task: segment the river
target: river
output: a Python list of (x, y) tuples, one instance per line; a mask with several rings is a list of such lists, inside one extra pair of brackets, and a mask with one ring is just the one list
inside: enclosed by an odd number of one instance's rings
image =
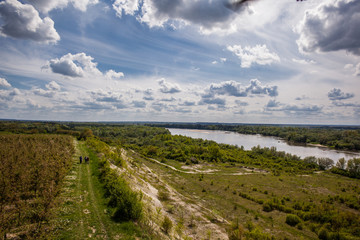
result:
[(349, 152), (343, 151), (334, 150), (329, 148), (323, 147), (310, 146), (294, 145), (290, 145), (285, 141), (275, 137), (271, 137), (258, 135), (251, 135), (241, 134), (233, 132), (229, 132), (213, 130), (204, 130), (184, 129), (168, 128), (172, 135), (181, 135), (190, 137), (195, 138), (200, 138), (208, 140), (212, 140), (218, 143), (230, 144), (232, 145), (243, 146), (245, 150), (251, 150), (252, 147), (259, 145), (262, 147), (275, 147), (279, 151), (284, 151), (284, 152), (299, 156), (303, 158), (310, 156), (314, 156), (318, 158), (329, 158), (337, 162), (339, 158), (351, 159), (355, 157), (358, 158), (360, 157), (360, 153)]

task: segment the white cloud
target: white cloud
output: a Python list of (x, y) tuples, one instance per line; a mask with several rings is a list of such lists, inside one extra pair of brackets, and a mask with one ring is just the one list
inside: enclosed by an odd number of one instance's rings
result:
[(106, 91), (102, 89), (97, 89), (99, 90), (89, 91), (90, 95), (91, 93), (91, 97), (87, 102), (83, 103), (89, 108), (93, 108), (95, 109), (99, 107), (107, 108), (112, 109), (123, 109), (128, 107), (128, 104), (123, 100), (122, 95), (118, 92), (110, 91)]
[(46, 84), (46, 88), (53, 91), (59, 91), (61, 88), (61, 86), (54, 81), (52, 81), (48, 84)]
[(0, 78), (0, 87), (11, 87), (11, 84), (7, 82), (7, 80), (3, 78)]
[(52, 10), (55, 9), (59, 8), (60, 9), (64, 8), (70, 3), (77, 9), (84, 12), (86, 11), (88, 6), (97, 4), (100, 1), (96, 0), (27, 0), (31, 3), (40, 11), (44, 13), (47, 13)]
[[(222, 63), (224, 63), (228, 60), (225, 58), (220, 58), (219, 61)], [(215, 60), (211, 63), (214, 64), (218, 64), (219, 62)]]
[(356, 66), (356, 67), (355, 71), (354, 76), (360, 76), (360, 64), (359, 62)]
[(43, 96), (44, 97), (51, 98), (55, 96), (55, 92), (51, 90), (46, 90), (38, 88), (39, 89), (34, 89), (33, 92), (35, 95)]
[(0, 3), (0, 15), (3, 20), (3, 24), (0, 28), (0, 34), (5, 36), (22, 39), (27, 39), (39, 42), (50, 43), (55, 43), (60, 40), (60, 36), (55, 29), (53, 20), (48, 17), (41, 19), (37, 10), (31, 5), (27, 4), (23, 4), (15, 0), (7, 0)]
[(124, 73), (122, 72), (115, 72), (115, 71), (111, 69), (109, 70), (105, 73), (105, 77), (109, 79), (119, 80), (119, 79), (124, 77)]
[(52, 72), (60, 74), (71, 77), (84, 77), (86, 73), (91, 74), (99, 75), (103, 74), (97, 69), (97, 63), (92, 61), (95, 60), (90, 56), (88, 56), (84, 53), (80, 53), (74, 54), (68, 53), (60, 58), (52, 59), (49, 62), (47, 66), (51, 68)]
[(158, 84), (161, 86), (160, 91), (163, 93), (167, 93), (171, 94), (173, 93), (177, 93), (181, 92), (181, 91), (180, 87), (176, 84), (169, 83), (163, 78), (159, 80), (158, 79)]
[(123, 14), (123, 13), (127, 15), (134, 15), (136, 11), (137, 11), (139, 7), (139, 3), (138, 0), (117, 0), (112, 4), (113, 8), (116, 12), (116, 15), (121, 18)]
[(37, 109), (42, 107), (32, 99), (27, 99), (26, 102), (27, 107), (31, 109)]
[(153, 91), (150, 89), (148, 89), (144, 91), (144, 95), (143, 100), (149, 101), (153, 101), (154, 99), (153, 95)]
[(360, 19), (359, 15), (360, 9), (360, 1), (356, 0), (336, 0), (332, 1), (327, 1), (319, 5), (315, 8), (307, 11), (303, 19), (296, 29), (301, 34), (297, 42), (300, 52), (312, 52), (317, 51), (326, 52), (330, 51), (345, 50), (360, 55)]
[(33, 89), (33, 93), (36, 95), (37, 95), (49, 98), (53, 98), (56, 94), (58, 92), (61, 90), (61, 86), (54, 81), (51, 81), (51, 82), (45, 85), (46, 89), (36, 88), (38, 89)]
[(281, 106), (280, 105), (280, 103), (274, 100), (271, 100), (267, 103), (266, 108), (273, 108)]
[(235, 54), (241, 61), (241, 67), (244, 68), (250, 68), (253, 63), (256, 63), (260, 65), (269, 65), (273, 63), (274, 62), (279, 62), (280, 60), (279, 56), (275, 53), (271, 53), (268, 48), (264, 45), (257, 45), (254, 47), (247, 46), (243, 48), (241, 45), (235, 45), (231, 46), (228, 46), (227, 49)]
[(3, 100), (8, 101), (14, 100), (12, 99), (16, 96), (22, 95), (21, 94), (21, 93), (19, 89), (15, 88), (11, 90), (0, 90), (0, 100), (5, 101)]

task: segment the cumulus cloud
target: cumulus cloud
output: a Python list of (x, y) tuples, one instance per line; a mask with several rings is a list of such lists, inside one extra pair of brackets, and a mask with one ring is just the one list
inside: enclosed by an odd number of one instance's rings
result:
[[(225, 58), (221, 58), (218, 60), (222, 63), (224, 63), (228, 60)], [(216, 60), (215, 60), (211, 63), (213, 64), (217, 64), (220, 63)]]
[(55, 96), (55, 92), (50, 90), (47, 90), (39, 88), (40, 89), (34, 89), (33, 92), (35, 95), (43, 96), (44, 97), (51, 98)]
[(136, 11), (137, 11), (139, 7), (139, 3), (138, 0), (117, 0), (112, 4), (113, 8), (116, 12), (116, 15), (121, 18), (123, 14), (130, 15), (134, 15)]
[(71, 3), (75, 8), (81, 11), (86, 11), (88, 6), (89, 5), (93, 5), (98, 3), (100, 1), (96, 0), (27, 0), (34, 5), (40, 11), (44, 13), (47, 13), (52, 10), (58, 8), (62, 9)]
[(143, 100), (150, 101), (154, 100), (153, 93), (154, 92), (150, 89), (148, 89), (144, 91), (144, 95)]
[(279, 106), (280, 104), (280, 103), (274, 100), (271, 100), (267, 103), (266, 108), (274, 108)]
[(354, 94), (352, 93), (345, 93), (343, 92), (339, 89), (334, 88), (334, 89), (331, 90), (328, 94), (328, 98), (331, 100), (342, 100), (349, 99), (354, 97)]
[(280, 60), (279, 56), (275, 53), (271, 53), (267, 47), (266, 45), (257, 45), (254, 47), (247, 46), (243, 48), (241, 45), (235, 45), (231, 46), (228, 46), (227, 49), (235, 54), (241, 61), (241, 67), (244, 68), (250, 68), (252, 64), (256, 63), (260, 65), (269, 65), (273, 63), (274, 62), (279, 62)]
[(6, 79), (2, 78), (0, 78), (0, 87), (7, 87), (5, 88), (11, 87), (11, 84), (9, 83), (8, 82)]
[(61, 86), (54, 81), (51, 81), (51, 82), (45, 85), (47, 89), (55, 91), (59, 91), (61, 88)]
[(57, 92), (61, 90), (61, 86), (54, 81), (51, 81), (51, 82), (45, 85), (46, 89), (40, 89), (42, 88), (34, 89), (33, 92), (34, 94), (45, 97), (52, 98), (54, 97)]
[(176, 21), (186, 23), (196, 24), (206, 29), (222, 26), (225, 27), (229, 27), (231, 21), (237, 17), (236, 13), (238, 13), (248, 9), (248, 4), (233, 4), (234, 1), (228, 0), (219, 0), (215, 1), (205, 0), (200, 0), (196, 1), (190, 0), (164, 0), (160, 1), (154, 0), (116, 0), (113, 5), (113, 9), (115, 10), (118, 17), (122, 17), (124, 14), (137, 16), (138, 21), (148, 24), (151, 27), (161, 27), (167, 23)]
[(85, 53), (78, 53), (74, 55), (70, 53), (68, 53), (60, 58), (52, 59), (49, 62), (47, 66), (51, 68), (52, 72), (60, 74), (71, 77), (82, 77), (87, 73), (98, 75), (99, 75), (103, 74), (97, 69), (97, 63), (92, 61), (94, 60), (91, 56), (87, 56)]
[(211, 84), (208, 91), (208, 94), (212, 96), (215, 95), (225, 95), (237, 97), (245, 97), (249, 95), (249, 94), (258, 95), (267, 95), (273, 97), (278, 95), (277, 86), (264, 86), (260, 81), (256, 79), (252, 79), (251, 81), (250, 79), (250, 84), (246, 86), (244, 86), (240, 83), (234, 81), (230, 81), (222, 82), (218, 84)]
[(352, 71), (354, 73), (351, 75), (356, 76), (360, 76), (360, 63), (359, 63), (355, 65), (353, 64), (346, 64), (344, 67), (344, 69), (348, 71)]
[(320, 51), (324, 52), (341, 50), (345, 50), (357, 55), (360, 55), (360, 19), (359, 15), (360, 9), (360, 1), (356, 0), (335, 0), (333, 1), (327, 1), (317, 6), (316, 8), (306, 11), (304, 18), (296, 29), (300, 35), (300, 36), (297, 42), (300, 52), (306, 52)]
[(177, 93), (181, 92), (180, 87), (176, 84), (169, 83), (164, 79), (160, 79), (159, 81), (158, 79), (158, 84), (161, 86), (160, 91), (163, 93), (170, 94)]
[(37, 109), (41, 108), (41, 106), (33, 100), (31, 99), (27, 99), (26, 101), (27, 109)]
[(6, 0), (0, 3), (0, 15), (3, 21), (3, 24), (0, 28), (0, 35), (21, 39), (25, 39), (32, 40), (38, 42), (51, 43), (55, 43), (60, 40), (60, 36), (55, 29), (53, 20), (48, 17), (42, 19), (39, 15), (38, 11), (30, 4), (23, 4), (16, 0)]
[(0, 100), (11, 101), (16, 96), (21, 95), (21, 93), (19, 89), (15, 88), (11, 90), (0, 90)]
[(107, 71), (105, 75), (107, 77), (105, 78), (116, 80), (118, 80), (124, 77), (124, 73), (122, 72), (115, 72), (114, 70), (111, 70)]
[(122, 94), (110, 91), (105, 91), (101, 89), (98, 90), (90, 91), (91, 97), (91, 101), (87, 102), (87, 103), (92, 105), (92, 106), (96, 107), (98, 105), (93, 105), (93, 103), (97, 103), (103, 106), (105, 106), (111, 108), (119, 109), (123, 109), (128, 107), (127, 105), (122, 98)]

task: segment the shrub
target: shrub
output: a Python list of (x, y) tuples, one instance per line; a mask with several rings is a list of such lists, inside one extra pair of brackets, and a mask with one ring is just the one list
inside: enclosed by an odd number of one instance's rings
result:
[(324, 240), (330, 239), (329, 236), (329, 234), (327, 230), (323, 227), (319, 230), (318, 235), (319, 239)]
[(158, 196), (159, 200), (164, 201), (168, 201), (170, 199), (169, 192), (168, 192), (165, 190), (159, 190), (158, 192)]
[[(142, 215), (142, 204), (141, 200), (142, 196), (137, 192), (132, 191), (131, 189), (125, 181), (117, 176), (117, 178), (111, 177), (109, 179), (111, 182), (106, 183), (105, 185), (108, 189), (110, 196), (109, 205), (116, 208), (113, 214), (114, 219), (129, 220), (135, 220), (139, 219)], [(115, 173), (111, 174), (112, 175)]]
[(288, 214), (286, 218), (286, 223), (291, 226), (295, 226), (302, 221), (300, 219), (297, 215), (292, 214)]
[(265, 202), (263, 205), (263, 211), (268, 212), (270, 212), (274, 210), (273, 207), (272, 203), (268, 201), (269, 202)]
[(171, 220), (168, 216), (165, 216), (163, 221), (162, 223), (162, 227), (164, 231), (164, 232), (168, 234), (169, 232), (170, 231), (171, 231), (173, 224)]

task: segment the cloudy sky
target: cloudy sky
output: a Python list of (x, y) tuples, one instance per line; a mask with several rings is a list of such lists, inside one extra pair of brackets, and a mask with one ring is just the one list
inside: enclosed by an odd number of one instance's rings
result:
[(245, 5), (232, 0), (1, 0), (0, 5), (0, 119), (99, 121), (156, 121), (258, 123), (335, 124), (360, 124), (360, 0), (309, 0), (305, 1), (287, 0), (257, 0)]

